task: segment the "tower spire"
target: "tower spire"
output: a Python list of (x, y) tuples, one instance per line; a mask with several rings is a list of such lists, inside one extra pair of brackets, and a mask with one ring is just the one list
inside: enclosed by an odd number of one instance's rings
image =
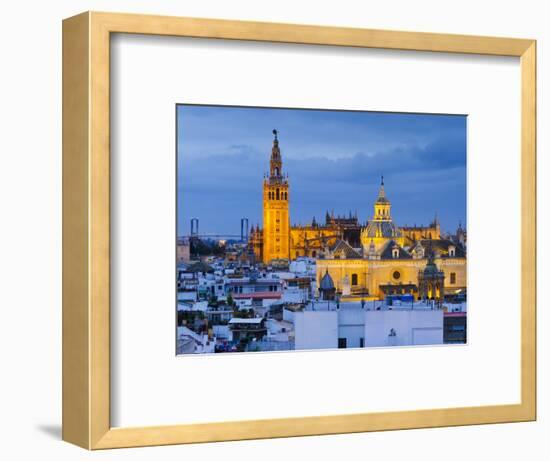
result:
[(385, 198), (384, 180), (384, 176), (382, 174), (381, 179), (380, 187), (378, 196), (379, 200), (381, 198)]
[(279, 130), (273, 129), (273, 141), (269, 165), (269, 172), (268, 176), (263, 183), (263, 250), (262, 259), (264, 263), (268, 263), (274, 259), (290, 259), (290, 235), (289, 204), (289, 186), (288, 177), (282, 172), (282, 161), (278, 138)]
[(274, 137), (272, 151), (270, 161), (270, 177), (276, 179), (283, 179), (282, 168), (282, 160), (280, 151), (279, 147), (278, 136), (278, 130), (274, 129), (272, 131)]
[(384, 178), (385, 177), (381, 176), (381, 181), (378, 196), (375, 202), (374, 207), (374, 220), (381, 221), (391, 221), (391, 213), (390, 215), (391, 206), (390, 202), (386, 196), (384, 186)]

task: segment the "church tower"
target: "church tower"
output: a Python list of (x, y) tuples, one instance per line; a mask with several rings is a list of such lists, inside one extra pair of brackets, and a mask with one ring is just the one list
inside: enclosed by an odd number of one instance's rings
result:
[(290, 237), (289, 204), (289, 188), (288, 177), (282, 175), (282, 161), (278, 138), (277, 130), (273, 130), (274, 138), (270, 161), (270, 168), (269, 175), (264, 178), (263, 191), (263, 259), (264, 263), (268, 263), (274, 259), (289, 259), (290, 253), (289, 249)]
[(374, 204), (374, 213), (373, 220), (381, 222), (382, 221), (392, 221), (391, 214), (391, 203), (387, 198), (385, 193), (384, 184), (384, 180), (383, 175), (381, 179), (381, 184), (379, 189), (379, 193), (376, 201)]
[[(383, 176), (382, 176), (379, 190), (377, 198), (374, 204), (374, 214), (372, 220), (369, 221), (367, 227), (362, 229), (361, 234), (361, 242), (363, 249), (363, 254), (372, 256), (384, 249), (387, 244), (392, 241), (400, 246), (404, 246), (404, 238), (403, 233), (399, 227), (393, 222), (391, 214), (391, 202), (386, 196)], [(375, 248), (375, 252), (372, 251), (372, 244)]]

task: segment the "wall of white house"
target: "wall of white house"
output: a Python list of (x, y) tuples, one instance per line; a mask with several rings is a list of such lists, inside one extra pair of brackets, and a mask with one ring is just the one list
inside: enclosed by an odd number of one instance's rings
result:
[[(382, 347), (392, 345), (400, 346), (426, 344), (443, 344), (443, 310), (388, 310), (386, 311), (365, 311), (365, 327), (364, 334), (366, 347)], [(395, 330), (395, 336), (389, 337), (391, 329)]]
[(303, 311), (294, 313), (295, 333), (295, 349), (321, 349), (336, 348), (338, 345), (338, 313), (335, 311)]

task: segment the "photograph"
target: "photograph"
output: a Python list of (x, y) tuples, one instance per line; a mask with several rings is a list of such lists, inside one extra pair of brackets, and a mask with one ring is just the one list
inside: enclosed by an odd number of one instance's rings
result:
[(550, 311), (537, 305), (544, 295), (548, 256), (550, 170), (550, 140), (550, 105), (542, 97), (550, 71), (550, 29), (543, 2), (467, 2), (443, 8), (440, 1), (350, 2), (153, 1), (23, 2), (3, 4), (4, 83), (0, 111), (6, 114), (0, 144), (4, 150), (2, 265), (3, 347), (2, 451), (4, 460), (157, 460), (290, 461), (303, 453), (315, 461), (355, 458), (413, 461), (460, 461), (490, 456), (500, 461), (539, 460), (549, 451), (550, 400), (543, 395), (550, 384)]
[(177, 186), (176, 284), (177, 299), (176, 354), (197, 354), (467, 344), (467, 116), (461, 115), (199, 105), (176, 105)]

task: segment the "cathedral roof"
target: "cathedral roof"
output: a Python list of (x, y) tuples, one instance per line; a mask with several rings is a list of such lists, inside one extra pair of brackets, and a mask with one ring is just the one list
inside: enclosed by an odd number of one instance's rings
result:
[(331, 249), (332, 254), (336, 256), (337, 255), (344, 259), (360, 259), (363, 257), (344, 240), (337, 240), (333, 247)]
[[(410, 259), (412, 258), (411, 254), (393, 240), (390, 240), (386, 245), (382, 251), (379, 259)], [(393, 249), (395, 248), (399, 250), (398, 258), (393, 258)]]
[(443, 258), (449, 257), (449, 247), (455, 247), (455, 257), (466, 257), (466, 253), (463, 246), (459, 243), (456, 243), (448, 239), (434, 239), (432, 240), (426, 239), (420, 241), (420, 244), (425, 248), (431, 248), (437, 254)]
[(365, 235), (371, 238), (380, 237), (388, 238), (397, 237), (401, 237), (402, 233), (400, 229), (391, 221), (369, 221), (369, 222), (365, 230), (363, 231)]
[(318, 287), (322, 290), (331, 290), (335, 288), (334, 283), (332, 278), (328, 272), (328, 268), (325, 274), (322, 278), (320, 282), (320, 287)]

